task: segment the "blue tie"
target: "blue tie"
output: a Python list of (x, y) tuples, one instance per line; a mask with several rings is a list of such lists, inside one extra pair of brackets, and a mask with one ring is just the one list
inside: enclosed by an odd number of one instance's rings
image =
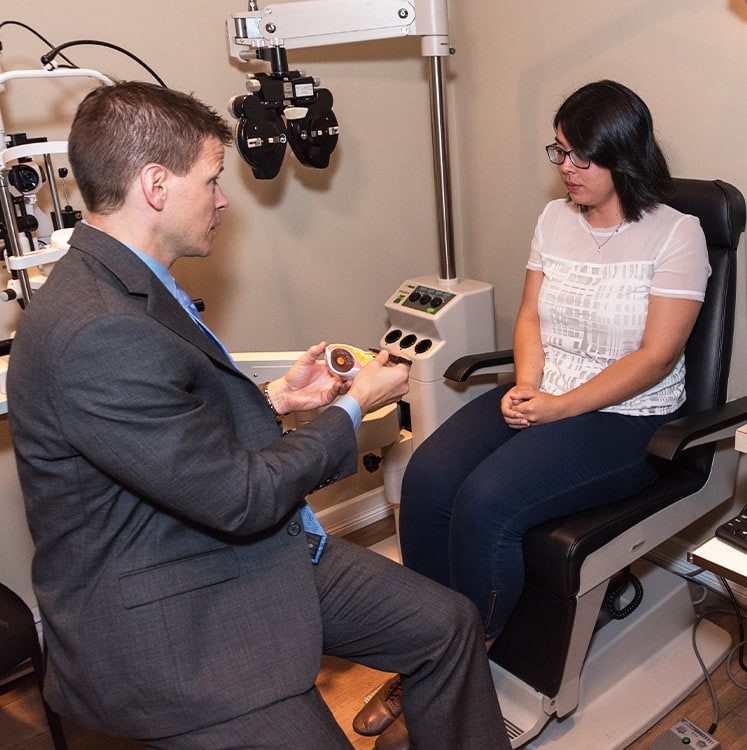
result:
[(226, 357), (236, 366), (236, 364), (226, 348), (220, 340), (203, 321), (196, 306), (188, 294), (182, 288), (176, 285), (176, 297), (180, 304), (185, 309), (196, 324)]
[[(304, 530), (306, 534), (313, 565), (318, 563), (328, 536), (308, 503), (304, 503), (301, 513)], [(203, 321), (194, 303), (188, 294), (176, 284), (176, 298), (197, 325), (229, 360), (236, 368), (236, 364), (228, 351), (218, 338)]]
[(318, 519), (309, 505), (305, 502), (302, 508), (302, 520), (313, 564), (317, 564), (321, 557), (323, 549), (327, 539), (327, 535)]

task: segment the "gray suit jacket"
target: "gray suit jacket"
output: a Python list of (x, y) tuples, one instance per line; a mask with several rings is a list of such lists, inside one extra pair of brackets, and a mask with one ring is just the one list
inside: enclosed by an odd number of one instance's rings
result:
[(357, 449), (351, 420), (341, 408), (328, 408), (310, 425), (283, 437), (259, 389), (230, 366), (148, 268), (126, 247), (90, 226), (77, 225), (68, 252), (22, 314), (8, 373), (9, 417), (29, 523), (36, 547), (32, 573), (50, 653), (46, 692), (53, 707), (88, 726), (108, 732), (141, 737), (167, 736), (228, 719), (311, 688), (317, 675), (323, 640), (319, 606), (299, 506), (314, 487), (355, 470)]

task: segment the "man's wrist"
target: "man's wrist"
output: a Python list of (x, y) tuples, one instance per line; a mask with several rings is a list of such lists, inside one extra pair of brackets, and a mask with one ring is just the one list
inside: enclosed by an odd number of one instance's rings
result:
[(346, 394), (341, 396), (332, 404), (345, 410), (349, 415), (355, 430), (359, 429), (362, 419), (362, 412), (359, 402), (352, 396)]
[(263, 384), (261, 387), (262, 392), (268, 405), (272, 411), (273, 415), (278, 422), (282, 421), (282, 419), (286, 412), (283, 411), (284, 407), (277, 391), (277, 387), (274, 387), (275, 381), (270, 381)]

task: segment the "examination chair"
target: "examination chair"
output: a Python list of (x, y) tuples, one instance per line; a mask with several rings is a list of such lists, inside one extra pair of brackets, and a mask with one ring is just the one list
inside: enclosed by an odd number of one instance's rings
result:
[[(738, 455), (733, 448), (734, 431), (747, 420), (747, 397), (726, 404), (735, 312), (737, 247), (745, 225), (745, 199), (735, 187), (720, 181), (676, 179), (671, 206), (698, 217), (705, 233), (712, 270), (704, 304), (686, 348), (686, 400), (681, 417), (659, 429), (648, 448), (662, 468), (656, 483), (625, 500), (560, 518), (531, 529), (524, 538), (526, 581), (521, 599), (490, 654), (493, 674), (513, 747), (621, 749), (667, 713), (704, 678), (690, 645), (695, 613), (683, 579), (640, 558), (733, 496)], [(511, 363), (511, 350), (461, 357), (444, 373), (447, 379), (463, 383), (474, 371)], [(616, 605), (624, 611), (606, 615), (609, 581), (629, 568), (642, 586), (643, 600)], [(731, 646), (729, 636), (706, 620), (698, 626), (698, 644), (708, 668), (713, 670)]]
[[(44, 659), (32, 612), (22, 599), (9, 588), (0, 583), (0, 679), (6, 680), (12, 672), (30, 659), (40, 691), (42, 690), (44, 667)], [(55, 750), (68, 750), (59, 716), (47, 704), (42, 697), (43, 704)], [(3, 691), (9, 688), (16, 679), (12, 679), (10, 683), (3, 683)]]

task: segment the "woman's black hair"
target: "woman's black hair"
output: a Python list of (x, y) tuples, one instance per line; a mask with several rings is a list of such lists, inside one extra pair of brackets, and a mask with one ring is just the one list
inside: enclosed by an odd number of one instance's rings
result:
[(667, 199), (672, 189), (672, 180), (666, 160), (655, 138), (651, 113), (642, 99), (626, 86), (611, 80), (602, 80), (584, 85), (568, 97), (556, 113), (553, 124), (556, 131), (560, 127), (570, 147), (596, 164), (609, 170), (626, 220), (635, 222), (648, 210)]

